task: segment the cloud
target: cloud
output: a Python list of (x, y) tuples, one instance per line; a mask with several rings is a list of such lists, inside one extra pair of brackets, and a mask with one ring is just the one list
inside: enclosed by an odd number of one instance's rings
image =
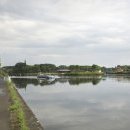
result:
[[(53, 61), (57, 64), (93, 64), (94, 61), (98, 64), (107, 65), (119, 64), (121, 61), (125, 64), (130, 64), (130, 61), (128, 61), (128, 57), (130, 48), (129, 41), (130, 43), (129, 37), (130, 31), (129, 20), (129, 1), (127, 0), (122, 1), (122, 0), (83, 0), (44, 0), (27, 0), (1, 0), (0, 5), (0, 54), (4, 59), (8, 59), (7, 55), (2, 50), (8, 50), (8, 54), (12, 55), (12, 59), (16, 57), (11, 54), (13, 48), (17, 50), (15, 55), (23, 58), (29, 57), (29, 56), (34, 58), (34, 60), (28, 58), (29, 63), (39, 62), (42, 55), (48, 57), (48, 63)], [(12, 60), (8, 60), (6, 64), (15, 64), (11, 61), (17, 61), (17, 59)], [(105, 57), (103, 61), (97, 58), (101, 56)], [(125, 59), (118, 59), (124, 55)], [(67, 60), (68, 56), (71, 58)], [(53, 55), (56, 55), (55, 59)], [(57, 57), (63, 57), (60, 59)], [(81, 63), (77, 62), (81, 60)], [(23, 50), (25, 53), (23, 54)], [(33, 56), (37, 56), (37, 58)], [(113, 56), (116, 55), (117, 57)]]

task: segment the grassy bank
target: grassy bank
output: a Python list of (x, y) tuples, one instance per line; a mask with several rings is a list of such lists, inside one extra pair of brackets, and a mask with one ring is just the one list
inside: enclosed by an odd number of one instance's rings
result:
[(90, 76), (93, 75), (91, 76), (96, 75), (103, 75), (103, 73), (95, 72), (69, 72), (71, 73), (67, 73), (63, 75), (70, 76)]
[(4, 77), (9, 75), (0, 68), (0, 77)]
[(12, 82), (6, 81), (6, 84), (8, 89), (11, 102), (9, 107), (10, 113), (10, 117), (12, 130), (29, 130), (28, 126), (27, 125), (26, 119), (23, 106), (19, 97), (16, 88), (15, 90), (15, 86)]

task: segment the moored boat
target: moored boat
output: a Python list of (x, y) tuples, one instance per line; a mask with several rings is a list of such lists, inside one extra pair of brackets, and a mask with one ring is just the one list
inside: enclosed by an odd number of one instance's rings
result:
[(37, 78), (39, 79), (43, 79), (47, 80), (51, 79), (55, 79), (55, 77), (50, 75), (38, 75)]

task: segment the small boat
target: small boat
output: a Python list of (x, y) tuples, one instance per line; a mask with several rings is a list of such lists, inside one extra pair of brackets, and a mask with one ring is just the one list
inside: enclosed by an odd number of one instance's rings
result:
[(50, 80), (51, 79), (55, 79), (55, 77), (50, 75), (38, 75), (37, 78), (40, 79)]

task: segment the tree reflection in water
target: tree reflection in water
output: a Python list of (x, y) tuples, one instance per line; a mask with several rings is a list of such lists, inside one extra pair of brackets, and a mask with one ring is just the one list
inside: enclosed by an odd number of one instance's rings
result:
[(99, 77), (88, 77), (86, 78), (70, 78), (69, 80), (69, 84), (72, 85), (78, 85), (82, 83), (83, 84), (88, 83), (92, 83), (93, 85), (97, 85), (101, 80), (103, 78)]
[(41, 85), (39, 86), (51, 85), (57, 83), (57, 82), (62, 83), (69, 83), (71, 85), (77, 85), (81, 84), (92, 83), (94, 85), (96, 85), (101, 81), (102, 77), (61, 77), (63, 78), (59, 78), (54, 80), (40, 80), (36, 79), (24, 78), (12, 78), (12, 80), (15, 84), (17, 88), (26, 88), (27, 86), (27, 85), (31, 84), (35, 86)]

